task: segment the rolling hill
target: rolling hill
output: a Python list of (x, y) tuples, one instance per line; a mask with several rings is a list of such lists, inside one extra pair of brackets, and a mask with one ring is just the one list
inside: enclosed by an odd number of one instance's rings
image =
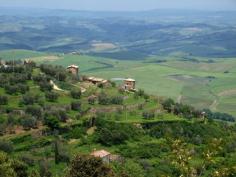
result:
[(172, 53), (181, 52), (200, 57), (212, 57), (216, 58), (225, 57), (236, 57), (235, 49), (236, 45), (235, 40), (236, 35), (235, 22), (235, 12), (208, 12), (196, 11), (188, 12), (161, 10), (142, 12), (125, 13), (103, 12), (89, 12), (36, 9), (34, 12), (25, 10), (24, 12), (16, 9), (6, 9), (2, 8), (0, 13), (1, 17), (0, 26), (0, 50), (15, 49), (22, 49), (47, 52), (55, 52), (64, 53), (77, 52), (90, 55), (125, 60), (139, 60), (158, 55), (166, 56)]
[[(190, 106), (176, 103), (172, 100), (146, 94), (142, 89), (135, 92), (125, 91), (111, 82), (96, 85), (76, 76), (70, 73), (60, 66), (56, 65), (37, 65), (33, 62), (23, 64), (23, 60), (16, 63), (10, 62), (0, 67), (0, 119), (1, 125), (0, 134), (0, 158), (1, 174), (6, 174), (30, 176), (34, 175), (45, 176), (74, 176), (71, 174), (91, 174), (91, 169), (96, 169), (98, 174), (105, 176), (107, 171), (111, 172), (113, 177), (127, 176), (132, 177), (153, 177), (161, 175), (179, 176), (179, 174), (188, 175), (192, 173), (201, 174), (208, 176), (214, 174), (236, 174), (234, 166), (235, 160), (235, 119), (225, 114), (206, 112), (205, 116), (198, 110)], [(90, 154), (96, 150), (100, 150), (120, 158), (112, 158), (109, 162), (96, 158)], [(228, 116), (230, 122), (218, 122), (213, 119), (225, 121)], [(94, 58), (88, 57), (86, 61), (96, 62)], [(28, 52), (29, 55), (35, 55), (35, 52)], [(104, 165), (103, 170), (99, 169), (100, 165)], [(86, 88), (83, 93), (81, 88)], [(179, 158), (184, 159), (184, 164)], [(183, 164), (187, 168), (182, 168)], [(80, 74), (81, 78), (85, 77)]]

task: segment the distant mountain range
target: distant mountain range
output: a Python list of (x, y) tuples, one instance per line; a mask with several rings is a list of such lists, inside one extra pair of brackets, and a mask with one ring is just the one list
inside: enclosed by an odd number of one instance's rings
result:
[(92, 55), (120, 59), (141, 59), (157, 55), (167, 55), (180, 52), (189, 55), (216, 57), (229, 57), (236, 56), (235, 48), (236, 44), (235, 40), (236, 36), (236, 12), (191, 11), (171, 10), (158, 10), (138, 12), (98, 12), (80, 11), (60, 10), (36, 9), (0, 8), (0, 50), (15, 49), (26, 49), (40, 51), (45, 51), (67, 53), (78, 51), (78, 52)]

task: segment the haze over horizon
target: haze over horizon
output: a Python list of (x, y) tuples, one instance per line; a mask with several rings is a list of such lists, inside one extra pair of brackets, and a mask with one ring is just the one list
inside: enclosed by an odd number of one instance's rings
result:
[(236, 10), (236, 0), (197, 0), (199, 1), (193, 0), (180, 0), (173, 2), (173, 0), (139, 0), (139, 2), (136, 0), (121, 0), (117, 1), (105, 0), (99, 0), (67, 0), (66, 2), (62, 2), (58, 3), (58, 0), (4, 0), (0, 0), (0, 7), (13, 7), (36, 8), (60, 9), (82, 10), (89, 11), (141, 11), (159, 9), (175, 9), (198, 10), (203, 10), (220, 11), (218, 10), (229, 11)]

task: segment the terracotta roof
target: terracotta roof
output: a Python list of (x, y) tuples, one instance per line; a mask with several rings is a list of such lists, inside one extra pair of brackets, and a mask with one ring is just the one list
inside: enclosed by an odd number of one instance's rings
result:
[(108, 156), (106, 155), (110, 155), (110, 153), (104, 150), (98, 150), (100, 151), (95, 151), (90, 154), (91, 155), (95, 157), (99, 157), (102, 158)]
[(125, 79), (123, 80), (126, 81), (135, 82), (135, 80), (130, 78)]
[(76, 65), (71, 65), (66, 68), (80, 68)]
[(101, 78), (92, 77), (88, 77), (88, 80), (98, 82), (106, 82), (108, 81)]

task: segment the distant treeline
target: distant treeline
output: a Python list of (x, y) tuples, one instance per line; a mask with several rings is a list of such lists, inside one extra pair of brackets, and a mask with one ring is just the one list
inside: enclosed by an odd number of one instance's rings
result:
[(191, 106), (178, 103), (175, 103), (174, 100), (170, 99), (168, 99), (162, 102), (163, 109), (164, 108), (167, 112), (171, 113), (171, 112), (175, 114), (175, 115), (182, 116), (185, 118), (189, 119), (196, 118), (206, 118), (210, 120), (213, 119), (222, 120), (224, 121), (235, 122), (235, 118), (233, 116), (226, 113), (212, 112), (212, 111), (208, 109), (198, 110)]

